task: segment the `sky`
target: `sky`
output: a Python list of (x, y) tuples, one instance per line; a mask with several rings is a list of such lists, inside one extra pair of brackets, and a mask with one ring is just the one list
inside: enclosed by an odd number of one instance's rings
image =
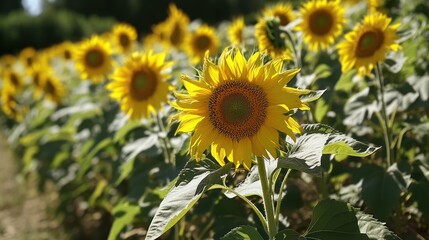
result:
[(23, 5), (27, 12), (31, 15), (39, 15), (42, 11), (42, 0), (22, 0)]

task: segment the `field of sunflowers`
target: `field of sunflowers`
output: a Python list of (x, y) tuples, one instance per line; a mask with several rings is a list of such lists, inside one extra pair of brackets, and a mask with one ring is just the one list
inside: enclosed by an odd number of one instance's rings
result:
[(53, 203), (56, 217), (70, 234), (70, 239), (230, 239), (275, 240), (414, 239), (429, 239), (429, 5), (426, 0), (345, 1), (309, 0), (300, 2), (279, 1), (259, 11), (212, 25), (190, 18), (173, 3), (169, 6), (167, 19), (153, 26), (151, 34), (138, 34), (134, 26), (124, 23), (116, 24), (110, 31), (75, 42), (68, 41), (43, 49), (26, 48), (15, 55), (5, 55), (0, 58), (1, 132), (13, 152), (23, 179), (34, 175), (41, 195), (49, 185), (59, 196)]

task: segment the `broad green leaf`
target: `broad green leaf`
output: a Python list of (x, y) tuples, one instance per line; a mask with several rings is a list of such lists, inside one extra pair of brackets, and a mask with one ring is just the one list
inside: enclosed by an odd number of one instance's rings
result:
[(367, 206), (372, 212), (376, 218), (382, 221), (386, 221), (389, 217), (395, 207), (399, 204), (399, 200), (401, 192), (401, 187), (396, 180), (393, 172), (387, 172), (382, 169), (378, 170), (380, 171), (376, 171), (367, 176), (364, 177), (362, 187), (362, 198)]
[(307, 239), (300, 234), (296, 232), (292, 229), (286, 229), (277, 233), (274, 239), (277, 240), (305, 240)]
[(123, 141), (123, 140), (128, 133), (137, 128), (142, 126), (141, 122), (137, 121), (128, 121), (125, 125), (120, 128), (115, 134), (114, 139), (113, 137), (114, 142), (119, 142)]
[(319, 64), (315, 70), (314, 71), (317, 77), (317, 79), (326, 78), (332, 75), (331, 67), (325, 64)]
[(327, 239), (331, 240), (358, 239), (369, 239), (366, 235), (360, 233), (356, 216), (352, 207), (345, 203), (340, 201), (328, 199), (320, 202), (317, 205), (314, 209), (312, 219), (308, 228), (304, 236), (308, 239)]
[(327, 113), (329, 109), (329, 105), (326, 102), (324, 98), (322, 98), (318, 100), (316, 104), (314, 116), (315, 116), (316, 121), (321, 122)]
[(307, 173), (317, 177), (321, 177), (323, 170), (321, 167), (321, 162), (322, 152), (325, 144), (328, 139), (329, 135), (325, 134), (305, 134), (298, 138), (296, 143), (292, 147), (287, 157), (280, 157), (278, 160), (278, 167), (292, 169)]
[(429, 182), (425, 181), (419, 181), (421, 182), (416, 182), (411, 184), (410, 186), (411, 198), (413, 201), (417, 203), (417, 207), (421, 212), (426, 219), (429, 219)]
[(241, 226), (233, 229), (231, 231), (221, 238), (221, 240), (264, 240), (264, 239), (258, 232), (256, 228), (249, 226)]
[(375, 92), (371, 92), (371, 95), (369, 90), (374, 91), (376, 89), (365, 88), (360, 92), (350, 97), (347, 101), (344, 107), (344, 111), (347, 117), (343, 121), (344, 124), (348, 126), (354, 126), (359, 125), (366, 119), (370, 119), (374, 113), (374, 112), (378, 111), (378, 107), (377, 103), (375, 99), (371, 99), (370, 96), (377, 96)]
[(189, 161), (180, 174), (175, 185), (166, 196), (161, 203), (154, 216), (148, 230), (146, 237), (147, 240), (156, 239), (159, 237), (173, 226), (191, 209), (206, 190), (210, 190), (212, 186), (215, 186), (214, 182), (216, 182), (215, 178), (220, 178), (221, 177), (232, 168), (233, 164), (228, 164), (222, 167), (221, 167), (209, 159), (205, 159), (198, 162), (193, 160)]
[(140, 212), (140, 207), (137, 205), (133, 205), (127, 202), (121, 202), (113, 208), (113, 212), (112, 212), (115, 219), (111, 228), (108, 238), (108, 240), (114, 240), (119, 239), (119, 235), (124, 228), (129, 224), (131, 224), (134, 220), (135, 216), (139, 214)]
[(82, 179), (82, 178), (86, 172), (90, 169), (92, 160), (97, 154), (108, 146), (112, 144), (112, 140), (109, 138), (107, 138), (101, 141), (93, 147), (83, 159), (80, 159), (80, 167), (77, 176), (77, 178)]
[(318, 100), (324, 93), (326, 90), (327, 89), (323, 90), (311, 91), (310, 93), (303, 95), (300, 96), (300, 100), (305, 103), (306, 103)]
[(376, 151), (381, 147), (376, 147), (370, 146), (354, 139), (345, 135), (337, 134), (331, 134), (329, 137), (323, 150), (323, 154), (332, 154), (349, 156), (364, 157), (370, 155)]
[(335, 91), (339, 91), (341, 90), (347, 92), (348, 92), (353, 88), (354, 84), (352, 81), (353, 76), (355, 75), (355, 71), (348, 71), (347, 73), (343, 74), (342, 74), (340, 78), (336, 84), (334, 89)]
[(412, 76), (408, 78), (407, 77), (407, 82), (413, 87), (416, 92), (418, 92), (420, 97), (422, 101), (427, 101), (429, 98), (429, 76), (427, 75), (421, 77), (419, 76)]
[(355, 214), (358, 220), (358, 225), (361, 233), (365, 234), (372, 240), (401, 240), (398, 236), (389, 230), (385, 225), (385, 223), (383, 223), (372, 217), (372, 215), (369, 215), (359, 211)]
[(395, 73), (395, 74), (400, 72), (403, 66), (407, 59), (407, 58), (402, 51), (394, 52), (396, 51), (392, 51), (388, 53), (384, 62), (384, 65), (390, 72)]

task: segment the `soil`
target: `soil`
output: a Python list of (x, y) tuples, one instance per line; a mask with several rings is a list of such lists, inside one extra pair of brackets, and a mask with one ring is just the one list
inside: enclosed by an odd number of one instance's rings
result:
[(0, 240), (49, 240), (53, 239), (58, 240), (64, 240), (69, 239), (67, 235), (61, 227), (60, 223), (54, 218), (53, 213), (54, 206), (51, 206), (57, 197), (54, 191), (50, 191), (40, 194), (37, 190), (35, 182), (30, 175), (30, 182), (19, 177), (19, 171), (17, 161), (13, 156), (12, 152), (8, 149), (6, 141), (4, 137), (0, 136)]

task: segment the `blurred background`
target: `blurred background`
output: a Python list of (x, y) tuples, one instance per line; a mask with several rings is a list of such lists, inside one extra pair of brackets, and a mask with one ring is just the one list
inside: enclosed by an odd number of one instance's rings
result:
[(149, 0), (31, 0), (0, 0), (0, 55), (9, 53), (14, 54), (29, 46), (39, 49), (67, 40), (77, 41), (94, 33), (101, 33), (109, 30), (115, 22), (125, 22), (134, 25), (140, 34), (150, 31), (152, 25), (165, 19), (167, 15), (169, 2), (173, 2), (193, 19), (199, 18), (206, 22), (214, 24), (221, 21), (230, 19), (238, 15), (253, 12), (263, 7), (265, 0), (179, 0), (175, 1), (163, 0), (154, 1)]

